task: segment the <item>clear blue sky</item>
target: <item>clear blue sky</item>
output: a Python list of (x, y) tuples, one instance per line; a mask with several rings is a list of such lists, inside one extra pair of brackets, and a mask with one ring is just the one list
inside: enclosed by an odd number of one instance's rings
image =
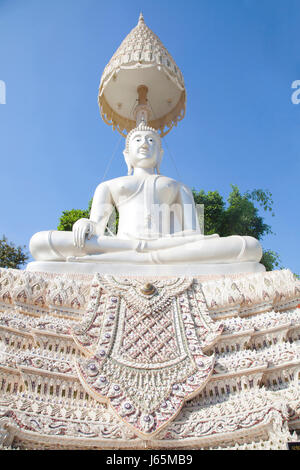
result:
[[(242, 192), (257, 188), (268, 189), (273, 194), (275, 217), (265, 216), (276, 234), (268, 236), (262, 242), (264, 247), (277, 251), (281, 257), (283, 265), (300, 274), (299, 245), (300, 220), (299, 202), (300, 105), (291, 104), (292, 82), (300, 79), (300, 0), (145, 0), (0, 0), (0, 80), (5, 81), (7, 89), (6, 104), (0, 104), (0, 145), (1, 167), (0, 204), (0, 231), (16, 244), (27, 245), (32, 234), (40, 230), (55, 229), (63, 209), (86, 208), (96, 186), (103, 178), (108, 162), (120, 136), (101, 120), (97, 104), (98, 87), (103, 69), (123, 39), (136, 24), (142, 10), (146, 24), (158, 35), (173, 57), (183, 73), (187, 90), (187, 111), (185, 119), (165, 139), (176, 163), (175, 167), (166, 148), (161, 170), (163, 174), (176, 178), (197, 189), (218, 190), (226, 199), (230, 191), (230, 184), (237, 184)], [(126, 174), (121, 142), (117, 154), (107, 174), (106, 179)]]

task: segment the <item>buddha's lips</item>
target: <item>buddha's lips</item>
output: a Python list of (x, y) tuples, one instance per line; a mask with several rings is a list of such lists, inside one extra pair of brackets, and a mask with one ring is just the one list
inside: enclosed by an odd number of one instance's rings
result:
[(149, 154), (148, 150), (147, 152), (145, 151), (141, 151), (138, 153), (138, 157), (141, 159), (143, 159), (147, 158), (149, 159), (153, 157)]

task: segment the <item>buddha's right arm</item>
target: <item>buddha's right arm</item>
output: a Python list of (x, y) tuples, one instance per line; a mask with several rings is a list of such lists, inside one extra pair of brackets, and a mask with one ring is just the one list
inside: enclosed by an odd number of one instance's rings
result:
[(93, 235), (102, 236), (104, 235), (105, 231), (109, 218), (112, 213), (114, 209), (113, 201), (110, 189), (107, 183), (100, 183), (96, 189), (93, 199), (90, 215), (90, 220), (94, 226), (94, 231)]
[(81, 218), (73, 226), (73, 237), (74, 245), (80, 248), (84, 248), (86, 235), (89, 240), (93, 236), (103, 236), (104, 234), (107, 223), (114, 207), (112, 203), (112, 198), (108, 185), (102, 182), (96, 189), (94, 196), (90, 215), (90, 219)]

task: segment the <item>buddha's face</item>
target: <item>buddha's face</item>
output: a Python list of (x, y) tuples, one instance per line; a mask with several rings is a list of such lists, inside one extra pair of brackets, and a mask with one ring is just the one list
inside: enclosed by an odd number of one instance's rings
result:
[(162, 155), (162, 152), (159, 137), (154, 133), (148, 130), (138, 130), (133, 133), (130, 139), (128, 147), (128, 151), (124, 150), (124, 156), (127, 164), (129, 168), (145, 168), (149, 169), (157, 167), (158, 169)]

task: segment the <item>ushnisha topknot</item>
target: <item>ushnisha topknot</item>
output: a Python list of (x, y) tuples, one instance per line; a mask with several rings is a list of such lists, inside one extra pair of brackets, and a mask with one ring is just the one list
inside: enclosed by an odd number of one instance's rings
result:
[(125, 151), (128, 152), (129, 150), (129, 145), (130, 139), (133, 134), (138, 131), (150, 131), (154, 133), (158, 138), (160, 146), (161, 149), (161, 139), (159, 134), (156, 129), (153, 128), (148, 126), (143, 123), (140, 123), (137, 127), (133, 129), (127, 134), (126, 138)]

